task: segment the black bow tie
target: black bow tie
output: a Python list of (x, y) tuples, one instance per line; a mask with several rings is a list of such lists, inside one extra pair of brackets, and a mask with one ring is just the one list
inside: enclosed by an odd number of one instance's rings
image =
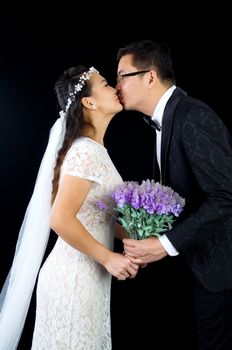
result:
[(157, 131), (161, 131), (161, 127), (162, 126), (158, 125), (158, 123), (154, 121), (149, 117), (145, 117), (143, 118), (146, 123), (154, 129), (159, 130)]

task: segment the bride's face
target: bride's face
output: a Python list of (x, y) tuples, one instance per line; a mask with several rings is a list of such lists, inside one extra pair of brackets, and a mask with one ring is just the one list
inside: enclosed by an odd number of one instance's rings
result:
[(109, 115), (114, 115), (119, 112), (123, 109), (122, 105), (119, 100), (116, 89), (109, 85), (104, 77), (99, 74), (94, 73), (91, 77), (90, 81), (92, 85), (92, 92), (91, 99), (92, 99), (97, 111), (106, 116)]

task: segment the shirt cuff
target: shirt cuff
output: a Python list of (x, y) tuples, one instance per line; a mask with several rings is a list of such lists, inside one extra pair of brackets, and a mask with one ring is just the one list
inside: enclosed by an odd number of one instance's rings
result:
[(172, 244), (165, 234), (164, 234), (159, 237), (158, 237), (161, 243), (168, 254), (168, 255), (173, 256), (175, 256), (179, 254), (179, 253)]

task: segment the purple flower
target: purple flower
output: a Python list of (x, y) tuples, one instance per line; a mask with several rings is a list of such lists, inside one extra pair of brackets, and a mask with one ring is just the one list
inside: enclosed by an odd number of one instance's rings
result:
[(97, 203), (96, 203), (100, 209), (105, 210), (109, 209), (108, 208), (107, 206), (103, 201), (97, 200)]
[[(182, 211), (185, 204), (185, 200), (170, 188), (152, 180), (145, 180), (140, 184), (137, 182), (131, 182), (127, 181), (117, 187), (112, 194), (116, 207), (113, 209), (119, 213), (119, 220), (124, 228), (129, 232), (130, 237), (138, 239), (146, 238), (150, 236), (158, 236), (163, 232), (170, 228), (175, 219), (173, 218), (178, 216)], [(103, 202), (98, 201), (98, 206), (102, 209), (108, 209)]]

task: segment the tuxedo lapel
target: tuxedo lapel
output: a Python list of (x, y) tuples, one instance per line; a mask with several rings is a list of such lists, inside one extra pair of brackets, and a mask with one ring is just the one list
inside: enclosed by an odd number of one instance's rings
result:
[(174, 117), (175, 111), (178, 104), (181, 100), (181, 99), (187, 95), (184, 91), (177, 87), (168, 101), (164, 110), (164, 112), (162, 124), (162, 131), (161, 152), (161, 165), (162, 183), (165, 184), (167, 173), (167, 159), (170, 146)]

